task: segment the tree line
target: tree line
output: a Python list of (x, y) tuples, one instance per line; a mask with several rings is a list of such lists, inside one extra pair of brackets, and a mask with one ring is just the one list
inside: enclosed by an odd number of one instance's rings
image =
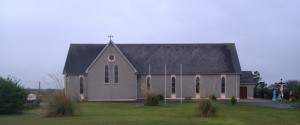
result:
[[(259, 72), (258, 71), (254, 71), (253, 73), (254, 91), (254, 97), (257, 98), (262, 98), (271, 99), (273, 96), (273, 91), (276, 90), (276, 95), (277, 97), (280, 92), (280, 88), (279, 85), (273, 84), (268, 85), (266, 82), (262, 81), (262, 78)], [(300, 99), (300, 81), (294, 80), (288, 80), (283, 83), (285, 83), (283, 92), (284, 96), (283, 98), (286, 100), (290, 99), (289, 98), (290, 90), (292, 93), (292, 97), (293, 95), (294, 99)]]

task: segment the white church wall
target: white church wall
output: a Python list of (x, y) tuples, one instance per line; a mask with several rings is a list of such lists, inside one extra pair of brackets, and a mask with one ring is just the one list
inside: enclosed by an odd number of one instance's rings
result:
[(78, 96), (79, 94), (79, 79), (78, 75), (67, 75), (69, 76), (65, 76), (65, 90), (67, 94), (68, 95), (74, 97)]
[(240, 90), (239, 92), (240, 86), (240, 75), (237, 75), (233, 74), (231, 75), (226, 75), (226, 98), (232, 98), (230, 97), (235, 96), (237, 98), (239, 98)]
[[(176, 78), (176, 98), (178, 99), (187, 97), (196, 98), (196, 76), (200, 76), (200, 94), (201, 98), (207, 98), (211, 95), (215, 95), (217, 98), (221, 98), (221, 74), (209, 75), (205, 74), (203, 75), (182, 75), (182, 96), (181, 93), (181, 79), (180, 75), (167, 75), (166, 78), (166, 98), (171, 98), (171, 88), (172, 90), (171, 81), (171, 76), (175, 76)], [(234, 96), (239, 99), (239, 92), (240, 76), (238, 75), (225, 75), (226, 77), (225, 82), (226, 80), (225, 91), (225, 98), (230, 98)], [(160, 94), (165, 95), (165, 75), (151, 75), (151, 90), (157, 94)], [(142, 75), (138, 81), (138, 98), (143, 98), (142, 93), (140, 89), (141, 84), (145, 84), (146, 82), (147, 75)]]

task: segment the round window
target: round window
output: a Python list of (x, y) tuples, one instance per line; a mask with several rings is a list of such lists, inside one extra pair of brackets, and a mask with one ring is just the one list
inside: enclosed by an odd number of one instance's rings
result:
[(115, 59), (114, 55), (109, 55), (108, 58), (109, 61), (114, 61)]

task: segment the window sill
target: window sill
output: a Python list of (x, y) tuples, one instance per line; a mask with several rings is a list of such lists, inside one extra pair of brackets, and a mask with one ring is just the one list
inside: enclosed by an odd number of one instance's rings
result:
[(104, 85), (109, 85), (111, 83), (104, 83)]
[(119, 85), (121, 83), (112, 83), (115, 85)]
[(226, 95), (225, 93), (221, 93), (221, 99), (226, 98), (225, 94)]

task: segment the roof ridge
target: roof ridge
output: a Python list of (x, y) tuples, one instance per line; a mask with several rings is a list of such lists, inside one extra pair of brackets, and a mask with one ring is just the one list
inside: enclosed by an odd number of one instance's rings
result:
[[(217, 45), (232, 44), (236, 44), (234, 43), (120, 43), (118, 44), (114, 43), (117, 45)], [(105, 45), (107, 44), (101, 43), (70, 43), (70, 45)]]
[(107, 44), (103, 44), (93, 43), (70, 43), (70, 45), (105, 45)]
[(134, 44), (139, 45), (197, 45), (212, 44), (210, 45), (216, 44), (214, 45), (221, 44), (236, 44), (234, 43), (123, 43), (119, 44), (115, 44), (118, 45), (136, 45)]

